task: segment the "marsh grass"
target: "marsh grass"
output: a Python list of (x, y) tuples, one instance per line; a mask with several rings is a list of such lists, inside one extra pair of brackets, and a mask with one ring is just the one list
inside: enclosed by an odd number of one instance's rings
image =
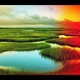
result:
[[(51, 46), (47, 43), (32, 43), (34, 42), (43, 41), (57, 37), (55, 33), (54, 35), (53, 32), (53, 28), (0, 28), (0, 52), (9, 51), (24, 51), (40, 49), (48, 48)], [(55, 29), (54, 29), (55, 32), (57, 30)]]
[(39, 43), (25, 42), (24, 43), (22, 42), (23, 43), (11, 42), (3, 43), (5, 42), (1, 43), (0, 44), (0, 52), (9, 51), (25, 51), (36, 50), (46, 48), (52, 47), (47, 43)]
[(6, 70), (4, 69), (0, 69), (0, 75), (39, 75), (43, 73), (40, 73), (32, 72), (21, 70), (19, 71), (7, 69)]
[(80, 52), (77, 51), (77, 50), (64, 47), (52, 47), (54, 48), (49, 48), (41, 50), (40, 54), (45, 57), (57, 60), (57, 61), (61, 61), (64, 62), (68, 60), (79, 59), (80, 59)]

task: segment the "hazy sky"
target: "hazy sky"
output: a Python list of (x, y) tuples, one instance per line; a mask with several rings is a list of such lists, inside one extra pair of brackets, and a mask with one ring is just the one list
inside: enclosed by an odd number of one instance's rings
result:
[(29, 22), (37, 22), (37, 23), (39, 22), (43, 22), (47, 21), (48, 22), (52, 20), (53, 22), (52, 18), (53, 19), (60, 21), (65, 19), (63, 18), (66, 18), (73, 21), (80, 21), (80, 15), (79, 17), (80, 13), (80, 5), (0, 5), (0, 23), (8, 21), (12, 23), (15, 22), (20, 22), (21, 21), (26, 22), (24, 21)]
[(50, 7), (52, 6), (48, 5), (50, 6), (46, 5), (0, 5), (0, 23), (3, 23), (4, 25), (4, 21), (5, 22), (9, 23), (8, 22), (12, 23), (17, 22), (15, 23), (20, 22), (18, 23), (22, 22), (26, 23), (24, 22), (31, 23), (29, 22), (35, 23), (39, 23), (37, 22), (41, 23), (40, 22), (48, 23), (46, 22), (51, 22), (53, 17), (53, 11)]
[(47, 5), (43, 6), (45, 5), (25, 5), (21, 6), (23, 5), (19, 5), (17, 6), (13, 6), (12, 12), (13, 10), (13, 12), (18, 14), (23, 13), (23, 14), (26, 13), (30, 15), (32, 15), (36, 14), (40, 16), (44, 16), (51, 17), (53, 16), (53, 12), (54, 11), (50, 10), (50, 6), (45, 6)]
[(36, 15), (34, 14), (41, 16), (45, 16), (51, 18), (49, 17), (53, 17), (53, 12), (50, 8), (50, 6), (44, 5), (0, 5), (0, 16), (6, 16), (4, 15), (8, 16), (12, 14), (17, 17), (20, 17), (28, 15)]

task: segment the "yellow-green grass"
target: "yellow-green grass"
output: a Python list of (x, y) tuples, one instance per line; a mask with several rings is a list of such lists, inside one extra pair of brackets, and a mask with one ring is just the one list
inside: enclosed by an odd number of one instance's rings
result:
[(45, 57), (46, 57), (57, 60), (57, 61), (61, 61), (65, 62), (66, 60), (79, 59), (80, 59), (80, 52), (73, 48), (69, 48), (65, 46), (63, 47), (54, 47), (41, 50), (40, 54)]
[(46, 48), (52, 47), (47, 43), (39, 43), (25, 42), (20, 43), (18, 42), (0, 42), (0, 52), (9, 51), (23, 51), (36, 50)]

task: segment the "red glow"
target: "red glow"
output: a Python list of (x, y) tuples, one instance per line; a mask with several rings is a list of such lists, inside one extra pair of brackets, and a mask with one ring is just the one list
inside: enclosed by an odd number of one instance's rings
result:
[(65, 19), (65, 21), (61, 21), (60, 24), (62, 28), (69, 29), (80, 29), (80, 22), (75, 22)]
[(74, 47), (80, 47), (80, 37), (76, 37), (72, 38), (64, 38), (60, 39), (64, 44), (73, 46)]
[[(65, 54), (65, 51), (67, 50), (64, 51), (65, 55), (64, 53), (64, 56), (62, 56), (68, 59), (64, 62), (64, 68), (59, 71), (55, 72), (56, 75), (80, 75), (80, 56), (79, 58), (80, 54), (80, 22), (75, 22), (68, 20), (64, 20), (66, 21), (62, 21), (61, 20), (60, 25), (63, 30), (60, 32), (59, 31), (60, 35), (62, 35), (59, 39), (59, 40), (61, 43), (62, 44), (69, 46), (70, 46), (74, 49), (68, 49), (70, 50), (66, 52)], [(76, 49), (74, 48), (77, 47)], [(71, 57), (71, 61), (70, 59)]]

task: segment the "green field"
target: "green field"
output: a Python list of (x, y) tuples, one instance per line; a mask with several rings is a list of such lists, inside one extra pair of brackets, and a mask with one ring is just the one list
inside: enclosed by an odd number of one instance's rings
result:
[[(57, 37), (56, 31), (57, 33), (56, 29), (50, 28), (0, 28), (0, 52), (7, 51), (13, 51), (18, 50), (19, 51), (28, 50), (41, 49), (50, 47), (50, 46), (47, 42), (47, 40), (53, 39), (57, 39), (58, 35)], [(39, 41), (45, 41), (45, 43), (35, 43), (33, 42), (38, 42)], [(54, 34), (53, 32), (54, 29)]]

